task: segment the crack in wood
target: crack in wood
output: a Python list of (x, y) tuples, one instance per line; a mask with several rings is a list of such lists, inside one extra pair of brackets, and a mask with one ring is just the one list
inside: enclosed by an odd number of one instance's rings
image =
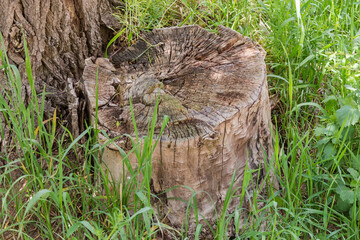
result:
[[(185, 26), (187, 27), (158, 29), (144, 35), (142, 40), (116, 54), (110, 59), (116, 68), (112, 73), (124, 81), (131, 80), (133, 92), (128, 94), (141, 99), (133, 106), (140, 137), (146, 136), (149, 116), (154, 109), (151, 94), (157, 89), (156, 95), (161, 100), (158, 109), (158, 118), (155, 129), (160, 129), (164, 116), (168, 115), (170, 120), (153, 155), (153, 180), (155, 188), (160, 192), (174, 186), (187, 185), (196, 192), (205, 191), (214, 199), (215, 207), (209, 199), (203, 197), (199, 198), (199, 208), (207, 219), (212, 223), (216, 220), (213, 213), (215, 209), (220, 211), (234, 171), (236, 171), (234, 189), (241, 189), (245, 166), (248, 160), (251, 169), (262, 164), (264, 157), (260, 148), (261, 144), (266, 143), (265, 151), (268, 157), (272, 155), (270, 123), (270, 110), (266, 82), (266, 67), (261, 47), (247, 38), (232, 30), (220, 27), (218, 34), (211, 33), (197, 26)], [(185, 217), (186, 205), (170, 198), (167, 203), (167, 207), (173, 209), (168, 219), (174, 224), (179, 224)], [(189, 199), (191, 192), (185, 188), (175, 188), (167, 193), (168, 197)], [(124, 109), (122, 115), (128, 123), (132, 123), (129, 106), (116, 106)], [(91, 64), (84, 71), (85, 81), (92, 81), (89, 73), (95, 73)], [(106, 119), (108, 126), (114, 125), (111, 121), (111, 116), (98, 115)], [(235, 199), (228, 208), (233, 210), (237, 203)], [(165, 84), (162, 88), (154, 87), (157, 82)], [(106, 84), (102, 84), (103, 91), (106, 95)], [(255, 186), (249, 183), (248, 190), (252, 190)], [(135, 156), (130, 155), (131, 161), (136, 162)], [(128, 130), (119, 134), (127, 133), (134, 134)], [(136, 57), (136, 62), (129, 62)], [(93, 87), (89, 82), (86, 86)]]

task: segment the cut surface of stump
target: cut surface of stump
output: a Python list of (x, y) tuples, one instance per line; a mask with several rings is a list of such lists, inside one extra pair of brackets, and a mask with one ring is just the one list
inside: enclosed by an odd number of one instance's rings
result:
[[(98, 68), (98, 124), (111, 138), (127, 134), (134, 135), (129, 99), (132, 99), (139, 136), (145, 136), (148, 131), (148, 124), (152, 117), (157, 97), (159, 98), (158, 117), (155, 134), (159, 134), (164, 115), (168, 115), (170, 120), (157, 145), (153, 157), (152, 178), (155, 192), (159, 193), (175, 186), (189, 186), (196, 192), (205, 192), (209, 194), (201, 193), (197, 196), (199, 212), (211, 223), (215, 222), (215, 209), (220, 213), (235, 170), (235, 180), (233, 188), (241, 190), (246, 163), (249, 169), (258, 169), (252, 175), (261, 181), (265, 174), (264, 161), (272, 155), (272, 147), (270, 117), (270, 109), (266, 77), (265, 52), (259, 45), (238, 33), (225, 27), (219, 27), (217, 34), (196, 26), (158, 29), (144, 35), (134, 45), (115, 55), (109, 59), (88, 59), (83, 77), (93, 114), (96, 106), (96, 73)], [(109, 144), (104, 153), (103, 159), (115, 177), (119, 179), (122, 175), (122, 159), (118, 150)], [(178, 200), (168, 199), (167, 206), (170, 211), (168, 218), (172, 224), (179, 225), (185, 220), (186, 204)], [(189, 200), (193, 192), (184, 187), (178, 187), (166, 193), (166, 197)], [(234, 198), (229, 207), (230, 211), (241, 202), (239, 198)], [(124, 145), (124, 139), (120, 138), (117, 143)], [(251, 192), (254, 186), (250, 184), (247, 189)], [(130, 155), (135, 167), (135, 156)]]

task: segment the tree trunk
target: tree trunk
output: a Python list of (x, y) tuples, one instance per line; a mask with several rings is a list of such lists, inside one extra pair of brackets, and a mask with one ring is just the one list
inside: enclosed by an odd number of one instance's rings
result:
[(76, 137), (82, 129), (84, 114), (85, 101), (79, 83), (84, 68), (85, 59), (90, 56), (99, 56), (103, 53), (104, 47), (111, 38), (112, 31), (108, 27), (117, 28), (116, 21), (112, 15), (112, 5), (116, 0), (111, 1), (95, 0), (0, 0), (0, 29), (10, 61), (18, 66), (22, 76), (25, 93), (29, 91), (25, 72), (25, 58), (22, 33), (24, 33), (28, 46), (37, 92), (42, 92), (45, 87), (47, 93), (46, 104), (46, 112), (52, 112), (56, 108), (62, 119), (66, 121)]
[[(265, 52), (258, 44), (228, 28), (220, 27), (218, 34), (211, 33), (197, 26), (159, 29), (145, 35), (134, 45), (112, 57), (112, 64), (105, 59), (88, 60), (83, 76), (93, 115), (95, 110), (96, 74), (98, 70), (98, 124), (111, 137), (120, 137), (116, 143), (125, 148), (127, 139), (121, 138), (125, 133), (135, 135), (130, 112), (129, 99), (132, 98), (139, 136), (145, 136), (148, 132), (148, 124), (151, 119), (157, 97), (159, 97), (158, 119), (155, 134), (159, 134), (163, 117), (167, 114), (170, 118), (168, 126), (154, 152), (152, 160), (152, 177), (155, 192), (161, 192), (173, 187), (185, 185), (200, 193), (196, 196), (199, 212), (212, 224), (216, 225), (215, 210), (220, 214), (235, 171), (235, 178), (233, 189), (237, 189), (236, 194), (241, 194), (246, 165), (255, 179), (247, 187), (249, 192), (255, 191), (257, 180), (261, 182), (266, 174), (265, 161), (271, 158), (273, 150), (271, 135), (270, 110), (266, 76)], [(173, 225), (180, 226), (186, 217), (186, 203), (173, 199), (180, 198), (188, 201), (193, 193), (186, 188), (180, 187), (167, 192), (167, 207), (170, 211), (168, 217)], [(116, 179), (123, 179), (122, 156), (113, 145), (109, 145), (104, 153), (103, 159)], [(240, 203), (240, 197), (231, 200), (228, 210), (232, 211)], [(134, 167), (138, 167), (133, 153), (130, 158)], [(190, 219), (190, 226), (194, 227), (193, 223)], [(246, 213), (242, 211), (244, 219)]]

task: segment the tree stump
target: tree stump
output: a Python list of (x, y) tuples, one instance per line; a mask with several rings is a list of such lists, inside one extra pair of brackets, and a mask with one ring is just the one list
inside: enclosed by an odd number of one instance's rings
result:
[[(271, 135), (270, 110), (266, 75), (265, 52), (259, 45), (231, 29), (220, 26), (217, 33), (211, 33), (197, 26), (185, 26), (187, 27), (158, 29), (144, 35), (134, 45), (111, 57), (110, 62), (106, 59), (87, 60), (83, 77), (93, 114), (95, 107), (95, 77), (98, 68), (98, 83), (99, 99), (98, 122), (101, 129), (105, 130), (110, 137), (116, 137), (125, 133), (133, 135), (134, 131), (130, 114), (129, 97), (133, 100), (134, 111), (140, 136), (147, 134), (148, 123), (151, 119), (157, 96), (159, 100), (158, 117), (156, 135), (159, 131), (164, 115), (168, 115), (170, 120), (153, 155), (153, 165), (152, 176), (155, 192), (159, 193), (175, 186), (187, 185), (197, 192), (207, 192), (211, 197), (203, 193), (196, 196), (200, 213), (211, 223), (216, 222), (214, 209), (221, 212), (226, 193), (230, 185), (234, 170), (236, 175), (233, 189), (241, 188), (246, 163), (249, 169), (260, 169), (252, 175), (261, 181), (265, 174), (264, 161), (271, 157), (273, 149)], [(122, 176), (121, 154), (110, 145), (105, 151), (103, 159), (117, 180)], [(173, 225), (179, 225), (185, 220), (186, 204), (178, 200), (168, 199), (167, 206), (170, 211), (168, 218)], [(188, 201), (192, 194), (187, 188), (179, 187), (166, 193), (167, 198), (180, 198)], [(240, 198), (232, 200), (229, 210), (233, 210), (239, 203)], [(254, 186), (249, 185), (250, 193)], [(135, 156), (131, 156), (135, 165)]]

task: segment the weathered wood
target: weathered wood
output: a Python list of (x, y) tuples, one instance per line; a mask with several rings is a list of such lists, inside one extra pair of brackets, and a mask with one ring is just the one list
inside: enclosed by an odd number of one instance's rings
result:
[[(85, 59), (90, 56), (100, 56), (103, 52), (104, 48), (113, 35), (111, 28), (116, 28), (118, 24), (116, 20), (112, 15), (112, 3), (116, 4), (116, 0), (111, 1), (93, 0), (0, 0), (0, 30), (4, 40), (5, 49), (12, 64), (17, 65), (21, 73), (25, 93), (29, 96), (30, 92), (25, 72), (25, 59), (23, 37), (24, 33), (28, 46), (37, 92), (41, 93), (46, 85), (46, 105), (45, 112), (52, 113), (56, 106), (58, 115), (70, 124), (66, 124), (72, 131), (75, 136), (82, 130), (84, 115), (83, 109), (85, 102), (79, 83), (85, 64)], [(0, 145), (6, 145), (5, 141), (1, 142), (0, 138)]]
[[(202, 190), (211, 196), (212, 200), (204, 193), (197, 195), (199, 209), (202, 215), (212, 223), (216, 222), (214, 209), (220, 212), (234, 172), (236, 170), (236, 178), (233, 188), (241, 188), (246, 163), (249, 169), (260, 169), (252, 175), (261, 181), (265, 173), (264, 164), (266, 156), (270, 158), (273, 152), (270, 123), (270, 111), (264, 58), (265, 52), (259, 45), (238, 33), (225, 27), (220, 27), (218, 33), (211, 33), (197, 26), (159, 29), (146, 34), (132, 46), (110, 58), (113, 65), (105, 59), (88, 60), (83, 76), (92, 111), (95, 107), (95, 79), (97, 68), (99, 75), (99, 103), (98, 119), (100, 127), (107, 132), (110, 137), (116, 137), (125, 133), (133, 135), (134, 131), (130, 114), (129, 97), (133, 100), (134, 111), (140, 136), (144, 136), (153, 113), (156, 96), (160, 98), (156, 135), (159, 131), (164, 115), (168, 115), (171, 119), (153, 155), (153, 169), (152, 176), (155, 192), (161, 192), (175, 186), (187, 185), (197, 192)], [(109, 146), (104, 153), (103, 159), (117, 179), (122, 176), (121, 156), (114, 147)], [(180, 225), (185, 218), (186, 204), (176, 200), (167, 200), (167, 206), (171, 210), (168, 217), (173, 225)], [(188, 200), (192, 193), (188, 189), (181, 187), (166, 193), (167, 197), (175, 197)], [(240, 199), (233, 199), (229, 208), (230, 212), (238, 204)], [(122, 137), (117, 143), (123, 146), (125, 141)], [(135, 167), (135, 156), (130, 155)], [(254, 186), (247, 188), (251, 192)]]

